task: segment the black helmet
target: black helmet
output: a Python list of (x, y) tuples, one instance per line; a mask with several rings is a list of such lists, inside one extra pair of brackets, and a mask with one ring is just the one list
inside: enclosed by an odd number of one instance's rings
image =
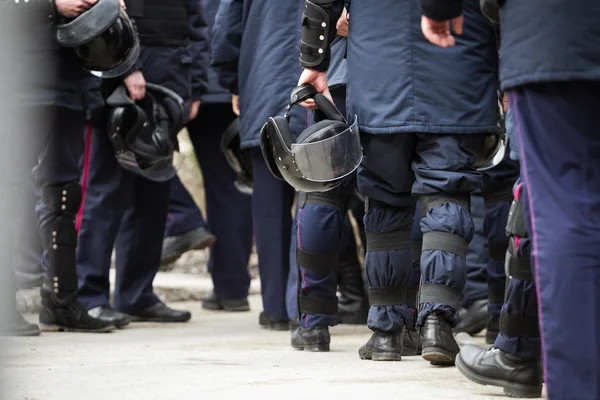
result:
[(488, 170), (495, 167), (505, 158), (508, 140), (507, 138), (505, 124), (505, 118), (501, 96), (499, 96), (498, 105), (498, 132), (494, 134), (486, 135), (481, 142), (481, 147), (478, 149), (475, 163), (475, 167), (480, 171)]
[(118, 0), (99, 0), (97, 4), (74, 19), (69, 21), (63, 20), (56, 25), (56, 39), (61, 46), (72, 49), (84, 68), (89, 71), (99, 73), (106, 78), (113, 78), (121, 75), (131, 69), (139, 56), (139, 41), (137, 32), (133, 22), (121, 7)]
[(240, 148), (240, 139), (239, 118), (236, 118), (227, 128), (223, 134), (221, 142), (221, 150), (224, 154), (228, 163), (236, 175), (235, 187), (242, 193), (252, 195), (252, 163), (249, 152)]
[(173, 163), (173, 153), (177, 144), (177, 135), (185, 123), (183, 99), (171, 90), (158, 85), (146, 83), (146, 96), (136, 103), (131, 100), (124, 85), (119, 86), (106, 101), (109, 108), (107, 130), (115, 151), (116, 159), (123, 168), (154, 181), (165, 181), (173, 177), (176, 173)]
[[(291, 100), (284, 117), (270, 118), (261, 130), (261, 149), (270, 172), (277, 178), (286, 181), (297, 190), (303, 192), (324, 192), (337, 187), (345, 177), (355, 171), (362, 159), (362, 151), (356, 115), (353, 125), (349, 125), (345, 118), (327, 98), (310, 85), (303, 85), (292, 90)], [(290, 111), (294, 105), (312, 97), (319, 108), (314, 115), (315, 124), (304, 131), (294, 143), (289, 125)]]

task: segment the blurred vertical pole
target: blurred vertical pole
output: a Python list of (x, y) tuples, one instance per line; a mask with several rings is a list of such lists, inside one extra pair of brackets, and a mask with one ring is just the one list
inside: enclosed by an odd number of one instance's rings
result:
[[(35, 127), (38, 122), (34, 115), (27, 115), (27, 109), (23, 107), (22, 96), (26, 87), (25, 82), (29, 81), (30, 66), (25, 62), (23, 50), (27, 48), (28, 17), (16, 8), (17, 0), (0, 0), (0, 326), (6, 326), (7, 318), (16, 307), (14, 273), (15, 237), (14, 233), (18, 226), (22, 212), (19, 208), (21, 204), (18, 193), (20, 189), (16, 183), (15, 177), (19, 176), (19, 167), (29, 151), (33, 150), (31, 140)], [(13, 356), (12, 346), (19, 346), (19, 339), (11, 339), (0, 337), (0, 399), (10, 398), (10, 394), (6, 393), (8, 382), (4, 381), (8, 371), (5, 367), (8, 358)]]

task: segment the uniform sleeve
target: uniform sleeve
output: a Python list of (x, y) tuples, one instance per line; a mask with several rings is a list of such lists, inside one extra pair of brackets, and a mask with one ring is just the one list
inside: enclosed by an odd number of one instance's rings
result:
[(219, 78), (219, 84), (234, 94), (239, 94), (238, 77), (238, 66), (243, 30), (243, 0), (222, 0), (219, 5), (214, 24), (212, 35), (212, 66)]
[(206, 92), (208, 84), (208, 73), (210, 49), (209, 48), (209, 36), (208, 27), (204, 15), (204, 2), (201, 0), (186, 0), (186, 8), (190, 30), (190, 43), (192, 55), (192, 100), (200, 100), (201, 96)]

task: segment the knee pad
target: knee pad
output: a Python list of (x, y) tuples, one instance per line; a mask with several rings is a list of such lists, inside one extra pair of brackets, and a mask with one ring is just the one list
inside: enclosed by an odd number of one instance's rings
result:
[[(302, 267), (308, 270), (323, 273), (332, 272), (338, 270), (339, 252), (315, 254), (301, 249), (301, 245), (296, 247), (296, 258), (298, 270)], [(332, 315), (337, 314), (338, 310), (337, 298), (318, 298), (304, 295), (302, 292), (301, 280), (299, 277), (298, 282), (298, 313)], [(345, 215), (347, 204), (336, 198), (326, 193), (308, 193), (300, 192), (298, 196), (298, 208), (303, 208), (309, 204), (330, 206)], [(344, 229), (344, 224), (341, 224), (340, 229)], [(300, 242), (300, 237), (296, 239)], [(300, 271), (297, 275), (301, 276)]]
[[(466, 260), (468, 245), (467, 240), (458, 235), (447, 232), (432, 231), (423, 234), (422, 251), (431, 250), (442, 250), (456, 255)], [(441, 194), (439, 195), (422, 195), (419, 199), (422, 218), (426, 217), (427, 213), (431, 210), (443, 204), (455, 204), (463, 208), (470, 213), (470, 194), (454, 195)]]
[[(434, 250), (447, 252), (460, 257), (465, 260), (468, 249), (468, 241), (459, 235), (448, 232), (434, 231), (423, 233), (422, 251)], [(419, 303), (436, 303), (445, 304), (457, 310), (460, 308), (463, 296), (462, 292), (456, 290), (447, 286), (434, 284), (421, 285), (419, 299)], [(420, 195), (419, 200), (421, 218), (425, 218), (428, 212), (441, 205), (446, 204), (454, 204), (464, 209), (470, 213), (470, 194), (466, 193), (453, 195), (441, 193), (433, 195)]]
[(48, 186), (42, 188), (41, 191), (42, 200), (52, 212), (64, 215), (68, 217), (75, 218), (79, 210), (82, 198), (82, 190), (78, 181), (74, 181), (64, 185)]
[[(406, 230), (398, 231), (393, 231), (377, 233), (373, 232), (366, 232), (366, 252), (405, 250), (411, 253), (411, 258), (414, 259), (412, 251), (413, 247), (411, 240), (411, 230)], [(416, 294), (411, 292), (408, 286), (401, 286), (380, 287), (368, 287), (368, 292), (369, 304), (372, 306), (391, 306), (412, 303), (410, 299), (413, 294), (416, 298)], [(369, 198), (365, 198), (365, 214), (374, 209), (402, 209), (383, 202)], [(408, 213), (414, 214), (414, 208), (411, 208)]]
[(47, 186), (42, 188), (42, 199), (47, 206), (56, 216), (45, 226), (42, 241), (48, 252), (48, 273), (51, 280), (50, 284), (55, 293), (77, 291), (76, 262), (77, 233), (74, 220), (80, 206), (82, 194), (81, 188), (78, 182), (74, 181), (65, 185)]

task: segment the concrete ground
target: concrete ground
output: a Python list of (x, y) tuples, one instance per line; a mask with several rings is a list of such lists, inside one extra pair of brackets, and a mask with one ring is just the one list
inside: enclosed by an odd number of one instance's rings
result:
[[(198, 399), (311, 399), (444, 399), (501, 399), (502, 389), (475, 385), (463, 378), (455, 368), (433, 367), (419, 357), (407, 357), (401, 362), (383, 362), (361, 361), (356, 351), (370, 336), (367, 328), (362, 326), (339, 326), (332, 329), (332, 351), (328, 353), (311, 353), (292, 350), (289, 332), (275, 332), (261, 329), (258, 324), (258, 313), (262, 310), (260, 296), (251, 295), (252, 312), (246, 313), (227, 313), (202, 310), (199, 303), (177, 303), (174, 307), (190, 309), (193, 313), (192, 321), (185, 324), (162, 325), (146, 323), (134, 324), (123, 330), (106, 334), (48, 333), (36, 338), (10, 338), (0, 350), (0, 358), (4, 361), (1, 393), (7, 393), (6, 399), (24, 400), (165, 399), (173, 400)], [(476, 338), (477, 343), (483, 343), (482, 338)]]

